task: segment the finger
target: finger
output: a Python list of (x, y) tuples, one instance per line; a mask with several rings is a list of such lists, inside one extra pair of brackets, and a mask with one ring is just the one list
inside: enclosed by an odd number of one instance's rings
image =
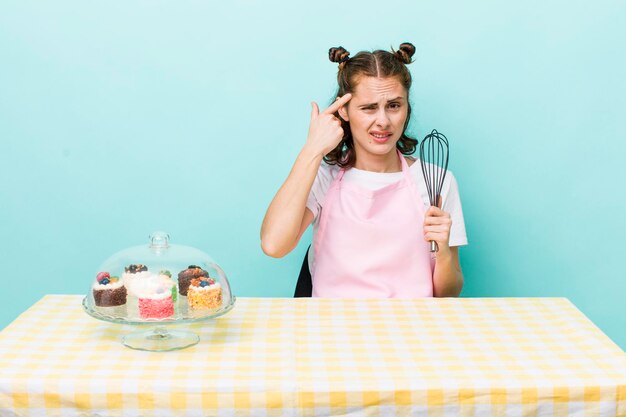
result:
[(343, 96), (337, 100), (322, 113), (332, 114), (335, 113), (335, 112), (349, 101), (352, 97), (353, 96), (349, 93), (348, 93)]
[(436, 223), (424, 224), (423, 228), (426, 232), (426, 230), (447, 231), (451, 229), (450, 228), (451, 222), (447, 222), (443, 223)]
[(431, 219), (436, 219), (451, 220), (451, 216), (449, 213), (445, 212), (436, 212), (432, 211), (434, 212), (426, 212), (424, 216), (424, 220)]
[(449, 240), (449, 236), (445, 234), (433, 232), (429, 232), (424, 235), (424, 240), (427, 241), (435, 241), (439, 243), (441, 243), (448, 244)]
[(445, 212), (439, 208), (435, 206), (430, 206), (425, 213), (425, 216), (430, 216), (439, 217), (449, 215), (449, 213)]
[(316, 102), (311, 102), (312, 107), (311, 114), (311, 119), (316, 118), (319, 114), (319, 108)]
[(424, 226), (444, 226), (450, 228), (452, 224), (452, 223), (451, 219), (446, 218), (442, 217), (434, 218), (436, 217), (432, 217), (430, 218), (426, 218), (424, 222)]
[(449, 234), (450, 230), (448, 227), (440, 225), (428, 225), (423, 228), (424, 233), (434, 233)]

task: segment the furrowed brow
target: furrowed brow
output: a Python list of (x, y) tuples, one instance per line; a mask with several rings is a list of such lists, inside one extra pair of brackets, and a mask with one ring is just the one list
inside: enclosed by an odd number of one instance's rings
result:
[[(372, 102), (374, 103), (367, 103), (361, 104), (358, 106), (359, 108), (372, 107), (376, 106), (379, 104), (376, 102)], [(405, 100), (405, 97), (401, 96), (398, 96), (398, 97), (387, 100), (387, 103), (395, 101), (401, 101)]]

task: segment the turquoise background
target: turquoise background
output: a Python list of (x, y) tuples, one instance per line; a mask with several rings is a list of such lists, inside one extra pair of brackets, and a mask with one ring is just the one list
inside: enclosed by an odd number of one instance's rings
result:
[(334, 93), (337, 66), (327, 60), (328, 47), (342, 45), (352, 52), (395, 46), (409, 40), (417, 46), (416, 62), (410, 66), (414, 76), (412, 133), (420, 138), (435, 127), (451, 139), (451, 167), (459, 181), (470, 245), (460, 251), (466, 280), (463, 297), (567, 297), (622, 348), (626, 349), (626, 323), (624, 259), (626, 151), (626, 3), (618, 1), (499, 2), (364, 2), (355, 0), (306, 2), (248, 1), (219, 2), (181, 1), (88, 2), (72, 1), (41, 2), (4, 0), (0, 4), (0, 272), (0, 329), (46, 293), (85, 293), (101, 262), (120, 249), (144, 243), (152, 230), (168, 230), (173, 242), (197, 247), (212, 255), (227, 272), (237, 296), (291, 297), (307, 241), (283, 260), (268, 258), (260, 251), (259, 230), (266, 207), (285, 178), (307, 135), (311, 99), (326, 106)]

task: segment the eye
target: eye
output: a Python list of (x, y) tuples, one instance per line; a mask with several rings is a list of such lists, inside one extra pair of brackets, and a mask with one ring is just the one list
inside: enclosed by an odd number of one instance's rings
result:
[(370, 112), (376, 110), (376, 106), (365, 106), (361, 108), (363, 111)]
[(397, 102), (393, 102), (389, 104), (388, 107), (393, 110), (397, 110), (401, 108), (401, 104)]

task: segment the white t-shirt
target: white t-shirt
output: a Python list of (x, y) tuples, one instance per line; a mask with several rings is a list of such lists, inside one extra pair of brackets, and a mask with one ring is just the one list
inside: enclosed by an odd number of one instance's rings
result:
[[(443, 203), (442, 210), (450, 214), (452, 221), (449, 242), (449, 246), (457, 246), (468, 245), (460, 198), (457, 183), (452, 172), (448, 171), (444, 181), (441, 194)], [(340, 166), (321, 163), (308, 198), (306, 207), (310, 209), (314, 215), (313, 226), (313, 233), (316, 233), (319, 225), (320, 213), (323, 209), (325, 196), (331, 184), (340, 171)], [(368, 189), (377, 190), (402, 179), (402, 172), (386, 173), (380, 173), (351, 168), (345, 172), (342, 180)], [(426, 207), (430, 206), (428, 194), (420, 162), (416, 160), (408, 169), (413, 178), (418, 192)], [(309, 262), (311, 268), (313, 264), (313, 251), (309, 251)]]

